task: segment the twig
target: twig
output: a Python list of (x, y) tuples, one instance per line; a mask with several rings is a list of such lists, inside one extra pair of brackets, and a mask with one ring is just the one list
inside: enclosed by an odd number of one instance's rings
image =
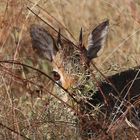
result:
[[(51, 28), (56, 32), (58, 33), (58, 31), (52, 26), (44, 20), (39, 16), (32, 10), (28, 7), (26, 8), (30, 11), (38, 18)], [(63, 35), (61, 33), (60, 36), (66, 40), (66, 42), (67, 40), (69, 44), (70, 43), (77, 48), (78, 48), (77, 45), (76, 45), (71, 41)]]
[(17, 131), (12, 129), (5, 125), (0, 122), (0, 126), (4, 127), (5, 128), (18, 135), (19, 135), (28, 140), (32, 140), (31, 139), (18, 132)]
[(69, 91), (59, 84), (52, 78), (48, 75), (40, 70), (26, 64), (21, 63), (17, 61), (11, 60), (1, 60), (0, 63), (6, 63), (20, 65), (24, 67), (26, 67), (36, 71), (40, 73), (48, 78), (61, 88), (67, 93), (68, 93), (71, 98), (77, 103), (79, 103), (73, 96)]

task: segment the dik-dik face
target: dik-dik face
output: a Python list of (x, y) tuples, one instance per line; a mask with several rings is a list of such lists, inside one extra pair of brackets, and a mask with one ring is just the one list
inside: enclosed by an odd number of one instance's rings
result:
[(33, 47), (36, 51), (39, 56), (50, 61), (53, 68), (52, 75), (53, 79), (58, 82), (66, 89), (67, 89), (75, 83), (77, 79), (78, 73), (84, 73), (89, 65), (91, 60), (97, 57), (101, 51), (104, 47), (109, 27), (109, 21), (107, 20), (98, 25), (89, 35), (88, 39), (88, 43), (86, 47), (82, 42), (82, 28), (81, 30), (79, 38), (79, 44), (75, 45), (71, 42), (66, 40), (61, 37), (60, 31), (58, 32), (58, 36), (57, 38), (52, 35), (44, 28), (38, 25), (32, 25), (30, 29), (30, 33), (32, 40), (32, 45)]

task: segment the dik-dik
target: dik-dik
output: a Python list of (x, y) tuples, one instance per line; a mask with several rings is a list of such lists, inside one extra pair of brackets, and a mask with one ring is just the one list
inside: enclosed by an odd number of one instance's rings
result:
[[(66, 89), (74, 86), (78, 88), (82, 85), (79, 85), (79, 73), (85, 75), (84, 81), (82, 86), (84, 90), (84, 84), (90, 80), (94, 80), (94, 78), (92, 79), (91, 71), (89, 70), (90, 66), (92, 60), (98, 56), (105, 45), (106, 40), (109, 29), (109, 21), (107, 20), (98, 25), (90, 34), (88, 38), (88, 43), (87, 47), (84, 46), (83, 41), (82, 33), (82, 29), (81, 29), (78, 46), (73, 44), (73, 43), (62, 38), (59, 31), (57, 39), (52, 35), (44, 28), (38, 25), (32, 25), (30, 29), (30, 34), (32, 39), (32, 43), (33, 49), (35, 49), (37, 53), (44, 59), (46, 59), (51, 62), (53, 68), (52, 75), (53, 79), (60, 84)], [(95, 110), (97, 105), (100, 106), (100, 111), (104, 113), (106, 118), (111, 121), (116, 119), (124, 113), (126, 113), (125, 116), (126, 118), (128, 116), (130, 123), (134, 124), (138, 129), (140, 126), (140, 111), (139, 107), (140, 91), (140, 73), (139, 66), (115, 74), (108, 77), (106, 77), (104, 81), (98, 81), (98, 87), (96, 91), (90, 90), (90, 94), (91, 96), (87, 99), (82, 100), (79, 102), (80, 106), (81, 113), (85, 112), (89, 114), (94, 110)], [(88, 126), (84, 128), (89, 130), (93, 128)], [(127, 111), (129, 106), (131, 108)], [(64, 100), (67, 101), (67, 98)]]

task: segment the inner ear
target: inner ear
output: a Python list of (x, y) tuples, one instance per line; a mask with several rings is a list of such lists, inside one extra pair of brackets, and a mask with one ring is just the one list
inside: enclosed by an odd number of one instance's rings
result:
[(57, 46), (56, 45), (55, 41), (51, 34), (44, 28), (38, 25), (31, 25), (30, 30), (30, 34), (32, 41), (32, 45), (33, 49), (35, 49), (40, 57), (42, 57), (48, 59), (48, 60), (52, 61), (58, 50)]
[(99, 53), (104, 47), (107, 36), (108, 31), (109, 27), (109, 20), (107, 20), (103, 22), (96, 27), (90, 34), (88, 38), (88, 42), (87, 53), (87, 57), (89, 60), (93, 60), (92, 59), (97, 57)]

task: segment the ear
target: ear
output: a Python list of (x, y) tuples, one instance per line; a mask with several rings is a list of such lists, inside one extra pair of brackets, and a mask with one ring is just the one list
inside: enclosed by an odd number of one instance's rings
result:
[(109, 20), (107, 20), (97, 26), (90, 34), (88, 40), (87, 54), (87, 58), (90, 60), (92, 60), (92, 59), (97, 57), (98, 56), (100, 51), (104, 48), (104, 45), (106, 40), (109, 27)]
[(42, 27), (38, 25), (31, 25), (30, 30), (30, 34), (32, 41), (32, 46), (34, 50), (35, 48), (38, 54), (39, 55), (44, 58), (48, 59), (48, 60), (52, 61), (58, 50), (57, 46), (56, 45), (53, 37)]

